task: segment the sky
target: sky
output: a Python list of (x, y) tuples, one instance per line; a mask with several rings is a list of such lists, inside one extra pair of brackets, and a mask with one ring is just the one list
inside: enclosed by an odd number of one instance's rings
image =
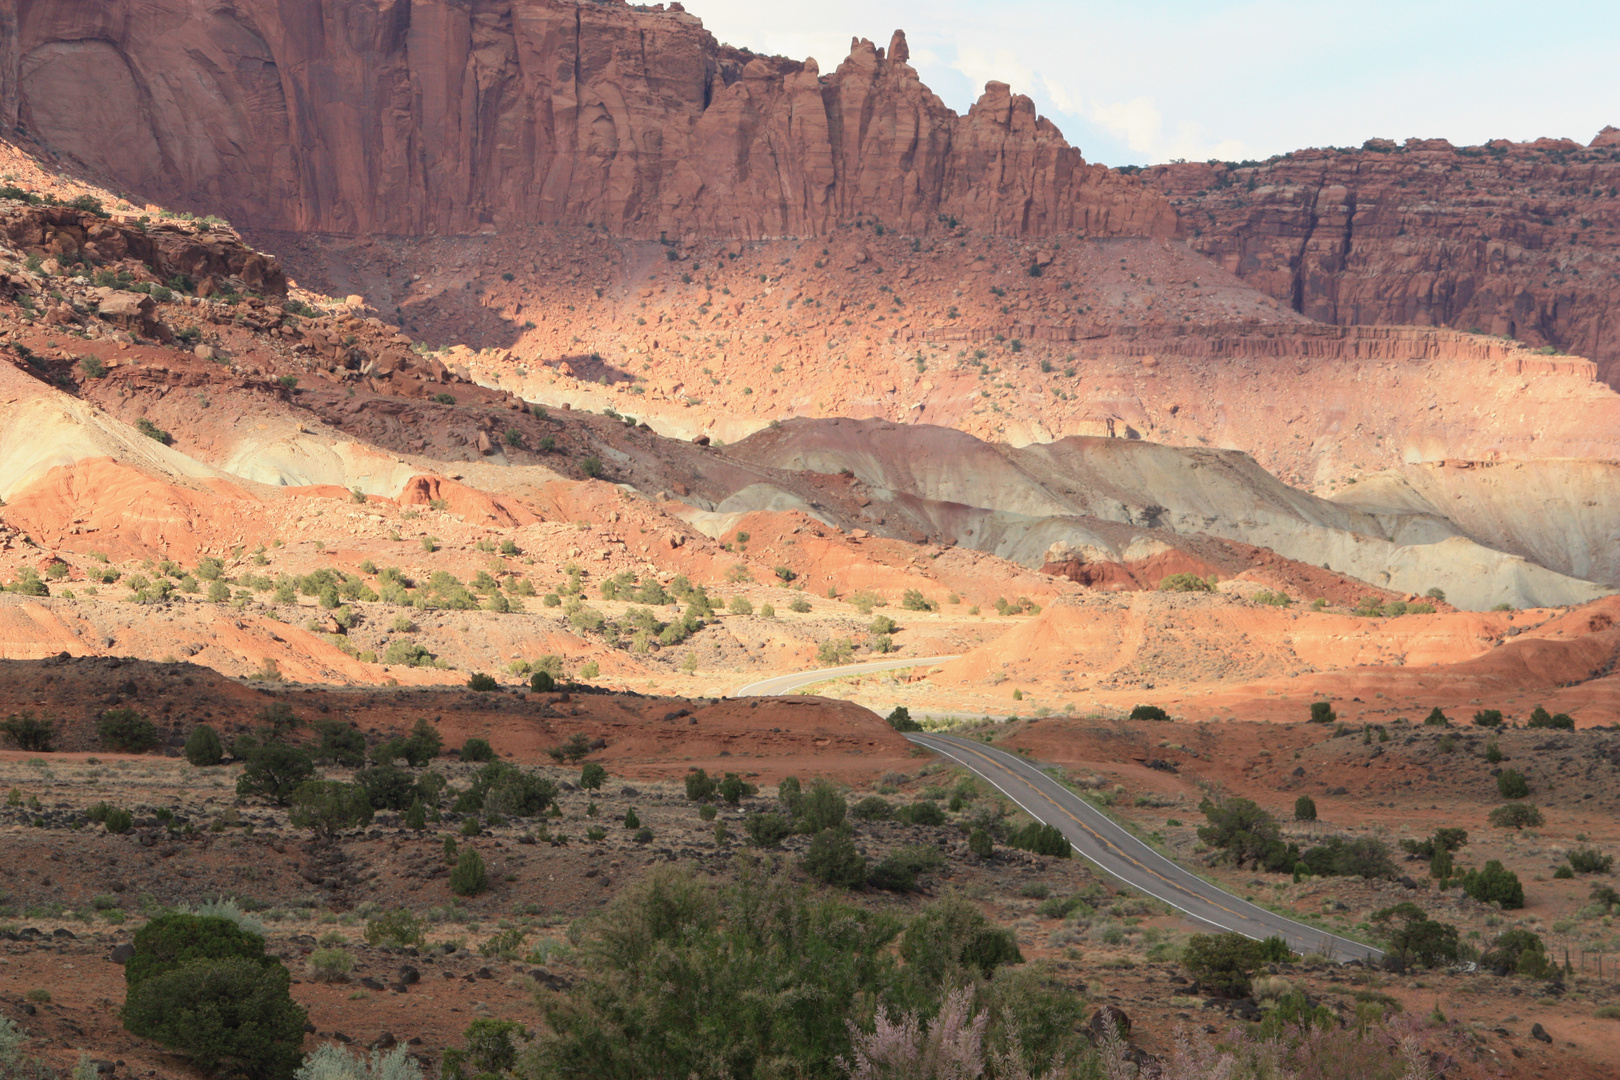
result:
[(1029, 95), (1089, 160), (1115, 166), (1185, 159), (1257, 159), (1310, 146), (1358, 146), (1370, 138), (1444, 137), (1461, 146), (1498, 138), (1568, 137), (1585, 144), (1606, 124), (1620, 125), (1620, 69), (1612, 50), (1620, 35), (1620, 3), (1615, 0), (1338, 0), (1248, 0), (684, 0), (721, 42), (796, 59), (814, 57), (827, 74), (847, 55), (852, 35), (886, 46), (894, 28), (906, 30), (913, 68), (952, 109), (965, 111), (992, 78)]

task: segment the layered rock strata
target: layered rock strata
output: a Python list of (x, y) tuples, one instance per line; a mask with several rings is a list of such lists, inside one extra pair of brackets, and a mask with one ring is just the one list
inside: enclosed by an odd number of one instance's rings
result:
[(247, 0), (226, 6), (183, 0), (68, 3), (22, 0), (0, 18), (0, 122), (27, 131), (49, 152), (82, 163), (148, 199), (225, 213), (245, 226), (345, 233), (457, 234), (527, 223), (591, 225), (634, 237), (813, 235), (862, 217), (911, 234), (960, 225), (1001, 235), (1170, 235), (1175, 219), (1162, 196), (1084, 159), (1027, 99), (994, 82), (965, 117), (955, 114), (919, 81), (901, 32), (884, 49), (859, 39), (834, 74), (822, 76), (815, 61), (765, 57), (720, 45), (682, 5), (633, 7), (620, 0), (357, 0), (337, 6), (314, 0)]

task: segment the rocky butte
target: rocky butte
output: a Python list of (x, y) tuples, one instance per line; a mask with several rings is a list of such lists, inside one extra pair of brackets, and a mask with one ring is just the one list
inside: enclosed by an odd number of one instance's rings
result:
[(867, 216), (911, 235), (955, 225), (1005, 235), (1169, 236), (1176, 228), (1167, 200), (1133, 179), (1087, 163), (1027, 98), (993, 82), (965, 117), (955, 114), (918, 80), (901, 32), (884, 49), (858, 39), (836, 72), (822, 76), (815, 61), (768, 57), (721, 45), (679, 3), (642, 9), (619, 1), (519, 0), (509, 3), (265, 0), (213, 6), (178, 0), (63, 3), (21, 0), (0, 13), (0, 121), (148, 199), (218, 211), (247, 226), (339, 233), (462, 234), (517, 224), (592, 224), (620, 235), (648, 238), (696, 233), (743, 238), (821, 234), (839, 222)]
[(1340, 324), (1433, 325), (1515, 338), (1528, 344), (1590, 357), (1611, 386), (1620, 381), (1620, 340), (1610, 315), (1620, 295), (1620, 131), (1609, 126), (1586, 146), (1564, 138), (1521, 143), (1495, 140), (1480, 146), (1458, 147), (1443, 139), (1369, 140), (1361, 147), (1300, 150), (1265, 161), (1157, 165), (1141, 175), (1173, 200), (1186, 242), (1244, 280), (1313, 319)]

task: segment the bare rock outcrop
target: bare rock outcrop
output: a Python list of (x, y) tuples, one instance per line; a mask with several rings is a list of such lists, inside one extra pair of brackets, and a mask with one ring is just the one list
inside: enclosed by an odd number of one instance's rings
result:
[(355, 0), (337, 9), (314, 0), (201, 5), (179, 0), (44, 3), (22, 0), (13, 18), (0, 13), (0, 120), (149, 199), (227, 214), (245, 226), (342, 233), (463, 234), (523, 223), (590, 225), (634, 237), (814, 235), (842, 222), (868, 217), (909, 234), (962, 226), (1008, 235), (1168, 236), (1176, 223), (1165, 199), (1133, 179), (1087, 163), (1028, 99), (994, 82), (965, 117), (956, 115), (920, 82), (898, 31), (886, 50), (861, 38), (834, 74), (822, 76), (815, 62), (760, 56), (721, 45), (680, 4), (634, 7), (621, 1), (519, 0), (501, 4), (422, 0)]
[(1370, 140), (1361, 149), (1305, 149), (1264, 162), (1158, 165), (1141, 174), (1177, 206), (1186, 242), (1244, 280), (1313, 319), (1338, 324), (1432, 325), (1510, 336), (1531, 345), (1590, 357), (1604, 382), (1620, 386), (1620, 342), (1608, 314), (1620, 300), (1620, 202), (1620, 131), (1607, 127), (1588, 145), (1553, 139), (1458, 148), (1445, 140)]

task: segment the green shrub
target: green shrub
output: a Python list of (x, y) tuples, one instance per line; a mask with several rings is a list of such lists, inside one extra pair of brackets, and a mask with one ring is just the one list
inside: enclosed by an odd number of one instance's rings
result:
[(774, 813), (757, 813), (748, 815), (744, 820), (744, 828), (751, 845), (763, 849), (777, 848), (782, 841), (793, 832), (792, 824), (784, 816)]
[(1213, 592), (1215, 583), (1213, 578), (1206, 579), (1189, 572), (1168, 575), (1162, 579), (1159, 585), (1160, 591), (1183, 592)]
[(1521, 772), (1511, 769), (1506, 769), (1497, 775), (1496, 779), (1499, 792), (1503, 798), (1517, 799), (1527, 797), (1530, 792), (1528, 782)]
[(802, 614), (811, 611), (812, 607), (808, 600), (802, 597), (797, 597), (788, 603), (791, 611)]
[(286, 805), (298, 787), (314, 775), (314, 761), (308, 751), (279, 742), (271, 742), (261, 745), (245, 744), (238, 754), (247, 764), (238, 780), (237, 793), (241, 796), (262, 796), (280, 805)]
[(758, 791), (756, 786), (745, 781), (736, 773), (727, 772), (719, 783), (718, 788), (719, 795), (724, 801), (733, 806), (739, 806), (743, 797), (756, 795)]
[(1188, 938), (1183, 950), (1182, 964), (1210, 993), (1229, 998), (1243, 998), (1249, 995), (1252, 975), (1266, 962), (1265, 949), (1261, 942), (1252, 940), (1235, 933), (1221, 933), (1212, 935), (1194, 934)]
[(475, 692), (491, 692), (499, 689), (499, 684), (493, 677), (483, 673), (476, 672), (471, 674), (467, 683), (468, 688)]
[(318, 755), (321, 760), (349, 768), (357, 767), (364, 764), (367, 748), (365, 734), (350, 724), (336, 719), (317, 720), (314, 727), (319, 737)]
[(1590, 847), (1583, 847), (1570, 850), (1567, 856), (1570, 867), (1577, 873), (1607, 874), (1612, 869), (1614, 858)]
[(1457, 927), (1430, 919), (1421, 907), (1409, 900), (1372, 913), (1370, 920), (1383, 938), (1390, 951), (1404, 963), (1432, 967), (1445, 963), (1455, 963), (1459, 957), (1460, 947)]
[(945, 813), (933, 800), (923, 800), (896, 809), (893, 814), (894, 820), (913, 825), (934, 826), (944, 826), (947, 820)]
[(491, 744), (485, 739), (476, 737), (469, 737), (464, 743), (460, 752), (460, 757), (463, 762), (483, 763), (495, 760), (496, 756)]
[(407, 828), (417, 831), (423, 831), (427, 823), (426, 808), (420, 795), (414, 797), (411, 804), (407, 810), (404, 819), (404, 823)]
[(853, 888), (863, 883), (867, 876), (867, 860), (857, 849), (848, 829), (843, 827), (827, 827), (814, 834), (801, 865), (810, 877), (825, 884), (843, 888)]
[(579, 785), (583, 790), (600, 790), (608, 775), (606, 768), (602, 764), (595, 762), (586, 762), (582, 767)]
[[(1546, 958), (1545, 947), (1539, 936), (1528, 930), (1517, 928), (1505, 931), (1495, 939), (1481, 956), (1479, 962), (1481, 967), (1499, 975), (1506, 975), (1529, 968), (1534, 970), (1551, 964)], [(1526, 963), (1526, 955), (1533, 957)]]
[(460, 852), (456, 865), (450, 873), (450, 889), (456, 896), (475, 896), (486, 890), (488, 886), (486, 871), (482, 858), (475, 849), (468, 847)]
[(1301, 795), (1296, 800), (1294, 811), (1295, 820), (1309, 822), (1317, 820), (1317, 809), (1313, 799), (1307, 795)]
[(925, 597), (918, 589), (908, 589), (903, 592), (902, 607), (906, 610), (930, 612), (938, 610), (938, 603)]
[(1022, 828), (1011, 833), (1007, 839), (1008, 846), (1051, 857), (1064, 858), (1071, 858), (1072, 848), (1069, 842), (1055, 826), (1039, 822), (1032, 822)]
[(9, 715), (0, 725), (0, 734), (4, 734), (21, 751), (45, 753), (51, 751), (55, 733), (55, 719), (48, 714), (38, 718), (31, 710), (26, 709), (17, 714)]
[(365, 789), (357, 784), (334, 781), (311, 780), (302, 784), (293, 792), (290, 802), (290, 823), (296, 828), (308, 828), (325, 837), (331, 837), (340, 832), (370, 823), (373, 816), (373, 806)]
[(472, 1023), (462, 1035), (467, 1045), (464, 1049), (450, 1049), (445, 1052), (442, 1075), (443, 1080), (480, 1080), (485, 1077), (503, 1074), (517, 1063), (518, 1047), (517, 1040), (525, 1035), (523, 1025), (515, 1021), (480, 1018)]
[(223, 748), (217, 732), (210, 725), (202, 724), (193, 728), (184, 745), (184, 755), (189, 763), (197, 767), (208, 767), (222, 764)]
[(1488, 860), (1483, 870), (1470, 870), (1463, 878), (1463, 890), (1469, 896), (1484, 903), (1499, 903), (1503, 909), (1515, 909), (1524, 907), (1524, 894), (1522, 884), (1515, 873), (1506, 869), (1499, 860)]
[(229, 918), (213, 915), (193, 915), (168, 911), (153, 918), (134, 935), (132, 955), (125, 964), (124, 973), (127, 988), (132, 989), (149, 978), (174, 971), (194, 961), (204, 960), (242, 959), (263, 965), (278, 964), (275, 958), (265, 956), (264, 937), (243, 928)]
[(1297, 850), (1283, 843), (1279, 826), (1270, 814), (1251, 800), (1235, 797), (1215, 803), (1207, 799), (1199, 804), (1209, 823), (1197, 829), (1198, 838), (1209, 847), (1225, 850), (1239, 868), (1249, 863), (1280, 873), (1292, 867), (1299, 860)]
[(1539, 704), (1532, 712), (1527, 722), (1527, 728), (1546, 728), (1564, 730), (1574, 730), (1574, 719), (1565, 713), (1550, 714)]
[(354, 959), (348, 951), (340, 948), (317, 948), (310, 954), (310, 963), (313, 979), (318, 982), (342, 982), (347, 981), (354, 968)]
[(706, 802), (714, 798), (718, 790), (718, 783), (706, 773), (704, 769), (698, 768), (687, 772), (685, 779), (685, 792), (688, 800), (699, 802)]
[(377, 810), (406, 810), (418, 796), (411, 774), (389, 762), (354, 773), (354, 779), (370, 808)]
[(1497, 728), (1503, 726), (1504, 718), (1500, 710), (1491, 709), (1475, 712), (1473, 719), (1474, 726)]
[(895, 731), (903, 733), (921, 731), (923, 726), (913, 719), (905, 706), (896, 706), (886, 718), (887, 722)]
[(893, 814), (893, 808), (889, 802), (881, 797), (876, 795), (864, 798), (851, 807), (849, 811), (850, 816), (860, 821), (882, 821), (889, 820)]
[(122, 1013), (125, 1029), (191, 1058), (194, 1065), (205, 1072), (237, 1073), (251, 1080), (290, 1080), (301, 1062), (306, 1012), (289, 997), (289, 973), (277, 960), (266, 964), (238, 957), (198, 959), (147, 978), (130, 988)]
[(1449, 726), (1449, 720), (1444, 713), (1439, 707), (1434, 707), (1423, 722), (1425, 726), (1438, 726), (1442, 727)]
[(114, 751), (130, 753), (142, 753), (156, 746), (159, 741), (157, 729), (145, 716), (130, 708), (116, 708), (103, 712), (97, 722), (98, 737), (104, 746)]
[(103, 819), (104, 827), (108, 833), (117, 834), (123, 834), (129, 832), (133, 826), (133, 814), (130, 810), (109, 808)]
[(1169, 714), (1161, 707), (1154, 705), (1139, 704), (1132, 709), (1128, 719), (1139, 721), (1166, 721), (1170, 719)]
[(900, 954), (921, 978), (937, 983), (960, 977), (968, 979), (990, 978), (999, 966), (1024, 963), (1013, 931), (993, 925), (978, 907), (965, 899), (950, 897), (925, 907), (905, 930), (901, 940)]
[(364, 937), (367, 943), (373, 946), (410, 947), (422, 948), (426, 946), (426, 924), (405, 908), (397, 908), (366, 921), (364, 931)]
[(1492, 810), (1488, 816), (1489, 823), (1494, 827), (1520, 829), (1528, 827), (1541, 827), (1544, 823), (1544, 817), (1535, 805), (1526, 803), (1509, 803)]
[(1309, 723), (1330, 724), (1336, 721), (1337, 716), (1330, 703), (1326, 701), (1311, 702)]
[(975, 828), (970, 832), (968, 844), (970, 852), (980, 858), (989, 858), (993, 853), (993, 841), (988, 832), (982, 828)]
[(797, 817), (800, 831), (812, 834), (841, 826), (847, 813), (847, 800), (830, 781), (818, 778), (813, 780), (804, 795)]

